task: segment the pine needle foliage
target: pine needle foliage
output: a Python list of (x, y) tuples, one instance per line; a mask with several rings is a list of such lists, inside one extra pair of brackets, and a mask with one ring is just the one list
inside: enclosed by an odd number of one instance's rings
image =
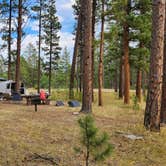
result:
[(82, 147), (77, 149), (77, 153), (78, 151), (78, 149), (82, 149), (80, 150), (83, 151), (84, 154), (86, 159), (86, 166), (88, 166), (91, 160), (92, 161), (98, 162), (103, 161), (108, 157), (110, 156), (113, 150), (113, 146), (109, 143), (109, 138), (107, 133), (106, 132), (102, 133), (99, 133), (99, 129), (95, 126), (93, 117), (90, 115), (88, 115), (84, 117), (79, 119), (78, 122), (81, 129), (81, 141)]

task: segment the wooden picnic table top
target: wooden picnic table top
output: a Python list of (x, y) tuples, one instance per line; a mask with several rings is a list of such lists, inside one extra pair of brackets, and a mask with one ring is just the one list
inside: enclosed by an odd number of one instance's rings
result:
[(39, 94), (30, 94), (28, 95), (21, 95), (21, 97), (26, 98), (39, 97), (41, 95)]

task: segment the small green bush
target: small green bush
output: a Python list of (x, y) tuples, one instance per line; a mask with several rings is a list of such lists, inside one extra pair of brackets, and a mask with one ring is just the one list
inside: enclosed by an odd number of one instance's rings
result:
[(91, 160), (97, 162), (103, 161), (104, 160), (111, 155), (112, 151), (113, 151), (113, 147), (109, 142), (109, 138), (107, 133), (106, 132), (102, 133), (99, 133), (99, 129), (96, 127), (95, 126), (93, 117), (90, 115), (85, 116), (85, 117), (78, 120), (79, 125), (81, 129), (81, 139), (80, 137), (82, 147), (76, 148), (75, 149), (77, 153), (82, 152), (84, 153), (86, 164), (86, 166), (88, 166)]
[(132, 97), (133, 107), (134, 110), (139, 110), (140, 108), (137, 96), (133, 95)]

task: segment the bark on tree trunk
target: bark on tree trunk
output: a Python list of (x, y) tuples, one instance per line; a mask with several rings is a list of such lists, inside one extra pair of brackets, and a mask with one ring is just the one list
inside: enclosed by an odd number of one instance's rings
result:
[(37, 85), (38, 83), (37, 87), (38, 89), (37, 90), (39, 94), (40, 91), (40, 81), (41, 73), (40, 64), (40, 60), (41, 46), (41, 12), (42, 4), (42, 0), (40, 0), (40, 4), (39, 19), (39, 41), (38, 56), (38, 78)]
[(12, 0), (10, 0), (9, 13), (9, 27), (8, 32), (9, 30), (8, 37), (8, 80), (11, 80), (11, 28), (12, 14)]
[(166, 4), (165, 6), (165, 22), (164, 37), (164, 50), (163, 65), (163, 81), (162, 90), (162, 94), (161, 109), (161, 114), (160, 116), (161, 120), (160, 118), (161, 123), (166, 123)]
[(142, 88), (143, 88), (142, 90), (142, 94), (145, 98), (146, 95), (147, 85), (148, 84), (147, 81), (147, 75), (148, 75), (146, 71), (145, 70), (142, 74), (142, 81), (143, 79), (142, 83), (143, 81)]
[(50, 51), (49, 64), (49, 93), (51, 96), (51, 86), (52, 72), (52, 22), (51, 24), (50, 31), (51, 29), (50, 34)]
[(17, 51), (16, 66), (16, 74), (15, 78), (16, 84), (16, 89), (17, 93), (19, 91), (20, 83), (20, 59), (21, 49), (21, 45), (22, 29), (22, 0), (19, 0), (18, 11), (18, 21), (17, 36)]
[(83, 62), (82, 49), (82, 45), (80, 51), (81, 52), (80, 55), (80, 68), (79, 81), (79, 91), (82, 92), (82, 86), (83, 82), (82, 84), (83, 78)]
[(83, 13), (84, 27), (83, 44), (83, 92), (82, 103), (82, 107), (81, 112), (85, 113), (89, 113), (92, 112), (92, 5), (91, 0), (81, 0), (81, 4), (83, 8)]
[(98, 79), (98, 87), (99, 85), (98, 90), (98, 101), (99, 99), (98, 104), (99, 106), (103, 106), (102, 90), (103, 88), (103, 62), (104, 46), (104, 20), (105, 22), (104, 17), (104, 2), (106, 1), (102, 0), (102, 9), (101, 24), (101, 31), (100, 46), (100, 51), (99, 64)]
[(95, 36), (95, 30), (96, 16), (96, 0), (93, 0), (93, 4), (92, 17), (92, 103), (94, 100), (94, 91), (93, 93), (94, 85), (94, 62), (95, 48), (94, 44)]
[(163, 59), (164, 39), (164, 31), (165, 11), (165, 0), (153, 0), (152, 17), (152, 40), (151, 49), (150, 68), (150, 73), (148, 89), (148, 94), (146, 103), (146, 107), (144, 120), (144, 124), (146, 128), (151, 130), (152, 131), (159, 131), (160, 129), (160, 121), (161, 101), (162, 85), (163, 65)]
[(72, 99), (74, 98), (74, 85), (75, 73), (76, 63), (78, 55), (78, 51), (79, 43), (80, 36), (81, 20), (81, 13), (80, 13), (78, 18), (78, 22), (77, 26), (76, 35), (74, 49), (72, 64), (71, 69), (70, 75), (70, 79), (69, 94), (69, 98)]
[(122, 55), (120, 62), (120, 70), (119, 74), (120, 72), (119, 77), (119, 99), (122, 99), (124, 95), (124, 59)]
[(114, 91), (117, 92), (118, 92), (118, 72), (116, 67), (115, 73), (114, 84)]
[[(123, 45), (124, 67), (124, 102), (125, 104), (129, 104), (130, 102), (130, 72), (129, 57), (129, 26), (127, 20), (125, 20), (123, 24)], [(126, 16), (129, 15), (130, 11), (131, 0), (128, 0), (125, 8)]]
[(123, 41), (124, 39), (123, 43), (124, 59), (124, 102), (125, 104), (129, 104), (130, 102), (130, 93), (129, 95), (130, 91), (130, 73), (129, 58), (129, 28), (127, 24), (128, 23), (124, 23), (123, 28)]
[(136, 96), (139, 102), (141, 102), (141, 96), (142, 92), (141, 94), (142, 80), (142, 72), (139, 68), (137, 72), (137, 76), (136, 89)]

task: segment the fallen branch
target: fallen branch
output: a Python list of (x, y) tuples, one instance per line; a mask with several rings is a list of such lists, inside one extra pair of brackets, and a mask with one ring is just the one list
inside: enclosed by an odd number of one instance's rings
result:
[(56, 159), (45, 154), (40, 155), (40, 154), (35, 153), (33, 154), (32, 155), (27, 158), (29, 159), (26, 159), (26, 161), (30, 162), (28, 161), (41, 160), (46, 161), (54, 165), (57, 165), (58, 166), (58, 163), (59, 159)]

